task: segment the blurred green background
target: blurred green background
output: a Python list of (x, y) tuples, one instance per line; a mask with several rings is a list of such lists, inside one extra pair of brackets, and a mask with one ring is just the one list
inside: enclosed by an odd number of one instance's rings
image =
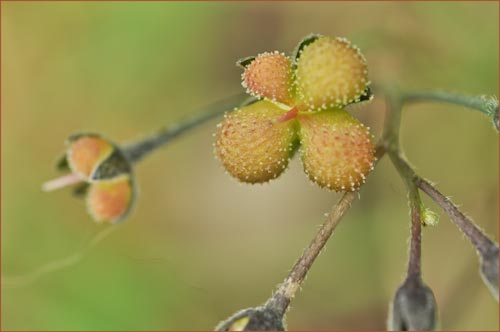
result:
[[(240, 70), (233, 64), (239, 58), (271, 50), (291, 51), (302, 37), (312, 32), (333, 36), (344, 36), (360, 47), (368, 60), (371, 80), (376, 84), (388, 84), (410, 89), (444, 89), (469, 93), (498, 95), (499, 3), (462, 2), (430, 3), (369, 2), (217, 3), (203, 2), (97, 3), (2, 3), (2, 276), (18, 275), (79, 250), (101, 227), (93, 223), (80, 200), (71, 197), (68, 189), (48, 194), (40, 192), (41, 183), (57, 175), (52, 166), (69, 134), (82, 130), (99, 131), (120, 142), (140, 137), (195, 112), (199, 107), (241, 91)], [(339, 194), (326, 192), (308, 182), (297, 159), (283, 176), (267, 185), (241, 185), (226, 175), (211, 153), (215, 121), (178, 140), (141, 163), (135, 170), (141, 193), (131, 218), (75, 266), (43, 277), (24, 288), (2, 288), (2, 330), (210, 329), (233, 312), (265, 301), (311, 239)], [(289, 329), (384, 329), (388, 304), (405, 273), (409, 228), (405, 188), (387, 159), (382, 160), (362, 190), (361, 195), (316, 262), (287, 316)], [(420, 104), (406, 108), (402, 126), (402, 142), (407, 155), (420, 174), (432, 180), (496, 240), (498, 231), (498, 135), (481, 114), (441, 104)], [(498, 306), (479, 279), (477, 258), (471, 246), (444, 214), (438, 227), (424, 229), (423, 256), (424, 278), (436, 293), (443, 330), (498, 330)], [(384, 98), (379, 94), (371, 104), (351, 110), (380, 137), (384, 114)], [(433, 203), (426, 201), (434, 211), (442, 213)]]

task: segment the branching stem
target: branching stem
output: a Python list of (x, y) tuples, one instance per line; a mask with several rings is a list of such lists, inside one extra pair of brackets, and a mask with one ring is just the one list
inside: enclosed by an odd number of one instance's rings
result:
[(156, 133), (137, 142), (124, 146), (124, 151), (128, 158), (132, 162), (137, 162), (147, 155), (168, 143), (173, 139), (187, 132), (212, 119), (220, 116), (252, 98), (248, 98), (246, 94), (242, 93), (210, 105), (193, 116), (187, 119), (169, 127), (161, 130)]
[(487, 255), (496, 244), (483, 233), (479, 228), (471, 219), (464, 215), (452, 201), (441, 193), (430, 183), (424, 179), (417, 177), (416, 182), (419, 188), (427, 194), (431, 198), (449, 215), (451, 219), (468, 238), (480, 254)]
[(385, 148), (392, 162), (404, 181), (408, 190), (411, 213), (411, 235), (410, 254), (408, 268), (408, 278), (420, 278), (421, 272), (420, 266), (421, 256), (421, 202), (418, 191), (418, 187), (432, 198), (450, 217), (453, 221), (472, 243), (480, 255), (483, 262), (493, 254), (498, 262), (498, 245), (489, 238), (445, 196), (441, 193), (428, 181), (420, 177), (405, 158), (400, 146), (399, 135), (402, 107), (405, 102), (434, 100), (457, 104), (481, 111), (496, 120), (495, 124), (498, 131), (498, 102), (492, 98), (478, 98), (441, 92), (392, 93), (388, 93), (386, 122), (381, 146)]

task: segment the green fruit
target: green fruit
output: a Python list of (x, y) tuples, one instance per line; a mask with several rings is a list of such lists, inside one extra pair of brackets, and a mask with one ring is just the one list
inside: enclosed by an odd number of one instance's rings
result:
[(297, 120), (300, 125), (299, 137), (301, 145), (300, 151), (305, 172), (311, 180), (321, 186), (337, 191), (355, 191), (364, 183), (367, 176), (373, 168), (375, 157), (375, 151), (368, 128), (347, 112), (340, 109), (330, 109), (315, 113), (298, 115)]
[(286, 168), (295, 149), (297, 140), (295, 117), (290, 119), (284, 117), (288, 110), (267, 101), (260, 101), (227, 114), (224, 119), (219, 125), (216, 133), (215, 152), (226, 170), (233, 176), (243, 182), (252, 183), (262, 183), (278, 177)]
[(358, 101), (367, 91), (369, 84), (366, 60), (357, 47), (353, 46), (347, 39), (341, 38), (319, 37), (302, 49), (298, 55), (296, 73), (296, 85), (300, 109), (313, 111), (319, 109), (334, 108), (340, 108), (350, 103)]

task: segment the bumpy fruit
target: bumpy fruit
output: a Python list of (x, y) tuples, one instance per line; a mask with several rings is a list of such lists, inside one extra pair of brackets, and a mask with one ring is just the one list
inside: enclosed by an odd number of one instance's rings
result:
[(103, 223), (103, 222), (116, 223), (124, 217), (130, 209), (133, 195), (133, 189), (130, 177), (125, 175), (124, 175), (112, 180), (94, 182), (90, 187), (87, 196), (87, 207), (89, 212), (96, 222)]
[(297, 60), (296, 79), (297, 94), (304, 109), (313, 110), (331, 108), (340, 108), (350, 103), (358, 101), (364, 95), (369, 84), (367, 73), (367, 65), (365, 59), (357, 47), (351, 45), (349, 41), (343, 38), (320, 37), (302, 49)]
[(262, 183), (278, 177), (286, 168), (293, 153), (297, 142), (296, 121), (293, 117), (289, 119), (285, 117), (287, 110), (273, 103), (266, 101), (260, 101), (227, 114), (222, 122), (218, 126), (216, 136), (215, 151), (227, 171), (233, 176), (241, 181), (249, 183)]
[(250, 94), (265, 101), (259, 101), (228, 114), (217, 130), (216, 152), (224, 167), (231, 175), (244, 182), (261, 183), (278, 177), (285, 169), (300, 139), (300, 147), (304, 168), (311, 180), (323, 187), (337, 191), (358, 190), (373, 167), (375, 151), (367, 128), (341, 108), (350, 103), (371, 99), (366, 62), (359, 50), (345, 39), (311, 35), (301, 41), (294, 52), (293, 60), (278, 52), (266, 53), (240, 60), (238, 64), (246, 70), (242, 73), (243, 85)]
[(365, 182), (365, 178), (373, 168), (374, 158), (374, 146), (371, 140), (369, 129), (355, 118), (345, 111), (340, 109), (330, 109), (315, 113), (299, 115), (297, 119), (300, 125), (299, 135), (301, 146), (301, 157), (305, 171), (311, 180), (321, 186), (337, 191), (355, 191)]
[(73, 141), (70, 141), (70, 145), (67, 151), (67, 160), (70, 167), (74, 173), (76, 173), (84, 178), (89, 178), (95, 170), (106, 158), (110, 156), (114, 149), (113, 145), (106, 140), (97, 136), (90, 135), (86, 135), (77, 138)]
[(276, 52), (271, 53), (263, 53), (259, 55), (246, 67), (242, 77), (242, 85), (247, 88), (248, 92), (257, 97), (275, 101), (285, 104), (290, 105), (292, 100), (291, 93), (291, 85), (292, 73), (290, 59), (283, 54)]
[(79, 196), (86, 195), (86, 203), (88, 211), (95, 221), (99, 223), (116, 223), (124, 219), (134, 204), (136, 191), (133, 179), (132, 164), (119, 146), (95, 133), (79, 133), (69, 137), (67, 141), (68, 146), (65, 157), (59, 161), (57, 167), (63, 171), (70, 171), (71, 173), (47, 182), (42, 186), (43, 190), (48, 191), (71, 185), (78, 184), (74, 191), (74, 195)]

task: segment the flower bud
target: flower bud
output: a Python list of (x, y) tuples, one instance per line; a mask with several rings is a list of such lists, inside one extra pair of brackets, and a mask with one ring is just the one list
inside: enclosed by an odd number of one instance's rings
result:
[(216, 327), (215, 331), (284, 331), (285, 329), (283, 317), (271, 309), (263, 307), (257, 307), (255, 308), (250, 308), (242, 310), (233, 315), (233, 316), (222, 322)]
[(347, 39), (341, 38), (319, 37), (306, 45), (299, 51), (296, 72), (296, 85), (298, 96), (304, 108), (311, 110), (316, 110), (320, 108), (340, 108), (350, 103), (359, 101), (361, 97), (367, 93), (369, 84), (366, 60), (357, 47), (353, 46)]
[(245, 67), (245, 71), (242, 75), (243, 82), (243, 86), (247, 88), (248, 92), (259, 98), (264, 98), (286, 104), (291, 106), (291, 86), (292, 72), (290, 59), (282, 53), (276, 51), (272, 53), (265, 52), (259, 55)]
[(422, 225), (425, 226), (434, 226), (438, 225), (439, 221), (439, 214), (425, 207), (421, 209), (421, 217)]
[(293, 153), (297, 142), (296, 121), (293, 117), (287, 118), (287, 111), (273, 103), (266, 101), (260, 101), (226, 114), (224, 119), (219, 125), (216, 133), (215, 152), (226, 170), (233, 176), (241, 181), (251, 183), (262, 183), (278, 177), (286, 168)]
[(435, 330), (437, 319), (437, 307), (434, 295), (431, 289), (420, 280), (411, 279), (407, 279), (397, 291), (390, 309), (388, 324), (388, 329), (392, 331), (427, 330)]
[(310, 114), (301, 115), (297, 117), (300, 126), (299, 136), (301, 145), (301, 156), (305, 171), (311, 180), (321, 186), (337, 191), (355, 191), (365, 182), (366, 177), (373, 168), (375, 157), (375, 151), (368, 128), (344, 110), (338, 109), (330, 109)]

